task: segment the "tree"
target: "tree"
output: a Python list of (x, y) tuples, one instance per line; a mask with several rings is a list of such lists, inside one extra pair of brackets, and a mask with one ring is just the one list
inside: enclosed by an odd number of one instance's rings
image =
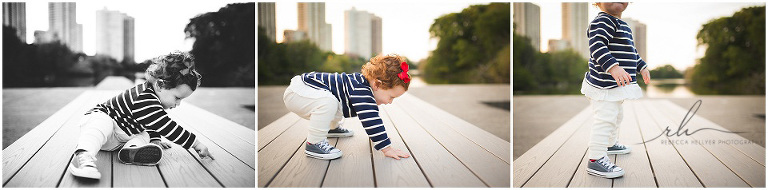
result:
[(667, 64), (668, 65), (661, 66), (649, 71), (652, 77), (656, 79), (661, 79), (678, 78), (682, 78), (683, 76), (681, 72), (677, 70), (671, 65)]
[(691, 86), (693, 91), (699, 94), (765, 94), (765, 6), (760, 7), (751, 7), (742, 9), (731, 16), (715, 19), (704, 25), (697, 35), (698, 44), (707, 48), (704, 55), (686, 76), (686, 80)]
[[(438, 17), (429, 29), (431, 37), (439, 39), (437, 47), (420, 67), (424, 74), (425, 81), (432, 83), (509, 83), (509, 72), (510, 8), (510, 3), (492, 3), (488, 5), (474, 5), (464, 9), (459, 13), (452, 13)], [(503, 59), (504, 55), (508, 58)]]
[(196, 57), (196, 66), (201, 74), (203, 75), (202, 86), (236, 86), (255, 87), (255, 57), (254, 53), (255, 49), (255, 41), (253, 32), (256, 30), (255, 23), (255, 3), (237, 3), (228, 5), (215, 12), (211, 12), (199, 15), (191, 19), (184, 30), (186, 37), (195, 39), (191, 53)]

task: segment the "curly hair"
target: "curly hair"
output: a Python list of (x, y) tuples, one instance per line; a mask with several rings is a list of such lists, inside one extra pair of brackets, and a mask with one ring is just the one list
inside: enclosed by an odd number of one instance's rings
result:
[(406, 59), (396, 54), (390, 54), (388, 55), (379, 55), (372, 58), (367, 63), (363, 65), (361, 71), (363, 76), (372, 84), (378, 81), (380, 81), (381, 86), (380, 87), (384, 89), (390, 89), (396, 86), (402, 86), (407, 92), (410, 82), (407, 83), (398, 77), (398, 74), (403, 71), (400, 66), (403, 61), (404, 63)]
[(146, 61), (143, 63), (148, 63), (149, 65), (145, 73), (145, 77), (149, 83), (156, 83), (160, 88), (167, 89), (175, 88), (182, 84), (187, 84), (193, 92), (200, 84), (202, 76), (195, 69), (194, 57), (187, 52), (175, 51), (165, 55), (163, 55)]

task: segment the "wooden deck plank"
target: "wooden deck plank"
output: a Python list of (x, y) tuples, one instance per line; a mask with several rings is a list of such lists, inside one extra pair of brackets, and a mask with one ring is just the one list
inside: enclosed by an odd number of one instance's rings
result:
[[(53, 187), (57, 186), (63, 174), (65, 174), (67, 165), (61, 163), (69, 163), (71, 156), (74, 151), (77, 142), (72, 140), (72, 137), (78, 136), (79, 130), (78, 124), (83, 114), (73, 114), (63, 122), (61, 129), (54, 134), (26, 164), (18, 171), (19, 172), (4, 185), (7, 187)], [(85, 103), (70, 111), (78, 113), (84, 113), (96, 103), (95, 99), (91, 99), (81, 103)], [(101, 97), (104, 95), (97, 94), (92, 97)]]
[(513, 187), (522, 187), (557, 150), (561, 148), (561, 147), (569, 137), (573, 135), (575, 131), (585, 123), (590, 121), (588, 116), (591, 112), (589, 106), (583, 110), (549, 135), (535, 145), (524, 154), (517, 158), (513, 163)]
[[(660, 144), (661, 140), (669, 140), (664, 137), (660, 137), (652, 142), (645, 143), (647, 152), (659, 187), (702, 187), (701, 183), (678, 153), (674, 146)], [(653, 118), (644, 108), (639, 102), (628, 102), (628, 104), (634, 104), (633, 108), (637, 115), (638, 121), (641, 131), (641, 133), (645, 139), (650, 139), (661, 133), (661, 130), (656, 126), (659, 126), (658, 118)]]
[(72, 101), (59, 110), (58, 114), (54, 114), (45, 120), (39, 125), (34, 128), (25, 135), (21, 137), (2, 151), (3, 157), (3, 185), (7, 184), (10, 178), (16, 174), (38, 151), (61, 127), (65, 123), (73, 117), (83, 112), (77, 112), (87, 105), (94, 93), (85, 92), (81, 94)]
[(113, 181), (113, 188), (127, 188), (129, 187), (134, 188), (138, 187), (141, 188), (150, 188), (167, 187), (157, 167), (158, 166), (140, 166), (121, 164), (118, 160), (117, 154), (113, 154), (113, 161), (118, 161), (117, 163), (113, 163), (113, 179), (118, 179)]
[[(425, 118), (423, 114), (413, 115), (413, 112), (406, 112), (398, 107), (398, 105), (386, 106), (387, 113), (405, 143), (412, 152), (412, 158), (418, 162), (420, 167), (433, 187), (487, 187), (487, 185), (482, 181), (465, 165), (472, 160), (468, 160), (463, 163), (455, 155), (462, 153), (456, 150), (452, 153), (445, 147), (455, 144), (446, 145), (445, 143), (441, 144), (435, 137), (423, 128), (424, 125), (433, 124), (438, 124), (414, 120), (413, 116), (421, 120), (427, 119), (431, 122), (435, 122), (435, 119)], [(499, 166), (487, 157), (495, 158), (496, 157), (483, 150), (486, 154), (470, 158), (479, 161), (489, 161), (488, 166)], [(498, 176), (486, 176), (490, 182), (497, 182)], [(502, 163), (500, 167), (495, 168), (499, 170), (503, 170), (505, 163), (497, 159), (498, 161)], [(477, 173), (481, 172), (485, 172), (484, 169), (494, 169), (492, 168), (479, 168)], [(508, 185), (509, 178), (508, 174), (505, 179)], [(462, 137), (456, 138), (454, 135), (455, 140), (461, 140)], [(497, 172), (499, 176), (503, 177), (501, 172)], [(467, 147), (474, 148), (480, 149), (479, 147)], [(466, 143), (464, 141), (459, 142)]]
[(410, 94), (407, 93), (402, 96), (395, 102), (405, 102), (404, 105), (413, 105), (421, 110), (429, 110), (424, 112), (432, 116), (445, 119), (446, 126), (454, 130), (485, 149), (504, 161), (509, 165), (511, 162), (510, 149), (511, 143), (499, 138), (485, 138), (491, 136), (496, 137), (496, 136), (484, 130), (479, 128), (474, 125), (455, 116)]
[(260, 151), (291, 126), (300, 120), (301, 118), (297, 115), (291, 112), (283, 116), (274, 122), (271, 123), (266, 126), (258, 131), (258, 150)]
[(344, 119), (343, 127), (354, 132), (353, 137), (339, 138), (336, 148), (343, 150), (343, 157), (340, 159), (331, 160), (322, 187), (375, 187), (373, 172), (372, 155), (370, 147), (370, 141), (367, 136), (359, 119), (355, 118), (348, 118)]
[[(280, 171), (272, 182), (267, 187), (319, 187), (321, 186), (327, 171), (330, 161), (317, 159), (306, 156), (305, 151), (306, 141), (304, 141), (299, 149), (295, 151), (295, 152), (286, 165)], [(338, 138), (328, 138), (329, 144), (334, 145), (338, 142)], [(346, 180), (355, 180), (355, 178)]]
[[(587, 166), (586, 165), (589, 159), (587, 153), (588, 155), (588, 148), (582, 155), (582, 159), (580, 160), (579, 165), (576, 170), (571, 181), (568, 185), (569, 188), (575, 187), (578, 188), (608, 188), (612, 187), (613, 180), (595, 176), (589, 175), (586, 171)], [(608, 155), (611, 157), (612, 161), (615, 160), (615, 155)]]
[[(429, 187), (431, 186), (429, 182), (422, 172), (417, 163), (417, 158), (414, 157), (398, 160), (384, 156), (382, 152), (373, 148), (373, 143), (370, 143), (371, 147), (374, 170), (375, 181), (377, 187)], [(398, 130), (394, 125), (391, 118), (387, 113), (386, 107), (380, 110), (380, 116), (384, 123), (384, 125), (391, 143), (391, 147), (407, 152), (411, 155), (414, 155), (412, 150), (409, 149), (403, 141)]]
[[(206, 159), (200, 159), (196, 152), (192, 149), (184, 150), (209, 172), (212, 175), (216, 178), (219, 183), (225, 187), (255, 187), (255, 170), (245, 163), (239, 158), (235, 156), (234, 152), (221, 146), (222, 143), (213, 143), (221, 139), (211, 139), (204, 135), (198, 135), (197, 140), (206, 145), (213, 156), (216, 160)], [(186, 117), (175, 117), (172, 115), (176, 121), (188, 127), (186, 129), (195, 134), (202, 134), (202, 132), (197, 130), (201, 127), (191, 127), (191, 123), (187, 123)]]
[(74, 188), (89, 187), (110, 188), (112, 184), (112, 152), (103, 151), (99, 151), (96, 157), (97, 159), (96, 164), (98, 169), (102, 176), (100, 180), (96, 180), (76, 177), (72, 175), (67, 171), (63, 176), (62, 180), (58, 187), (61, 188)]
[[(237, 124), (233, 125), (222, 125), (228, 120), (216, 115), (201, 109), (195, 110), (196, 106), (190, 104), (186, 104), (181, 108), (172, 110), (168, 112), (170, 116), (175, 121), (184, 119), (186, 122), (185, 129), (193, 128), (198, 138), (204, 136), (213, 142), (205, 145), (210, 147), (215, 145), (219, 146), (238, 159), (252, 168), (255, 168), (255, 159), (254, 144), (252, 144), (247, 141), (232, 135), (232, 130), (238, 130), (239, 136), (250, 136), (252, 140), (255, 136), (255, 132)], [(245, 131), (237, 129), (246, 129)]]
[[(712, 143), (714, 144), (703, 143), (701, 144), (693, 144), (679, 145), (684, 148), (678, 148), (680, 151), (694, 149), (690, 147), (701, 147), (705, 150), (697, 150), (710, 155), (704, 158), (694, 156), (686, 160), (689, 164), (693, 162), (704, 162), (699, 170), (693, 169), (706, 187), (765, 187), (765, 167), (733, 147), (726, 144)], [(667, 104), (657, 101), (649, 101), (647, 108), (652, 115), (666, 120), (666, 124), (671, 125), (678, 122), (673, 120), (679, 120), (688, 112), (674, 112), (670, 106), (677, 106), (672, 104)], [(689, 136), (685, 135), (678, 138), (690, 143), (696, 141), (703, 142), (711, 139), (712, 136), (719, 136), (722, 132), (710, 131), (702, 131)], [(700, 128), (695, 125), (689, 124), (691, 131)], [(742, 138), (738, 140), (747, 140)]]
[[(755, 161), (765, 166), (766, 153), (765, 148), (760, 146), (756, 143), (738, 143), (734, 144), (729, 144), (750, 157)], [(712, 128), (727, 131), (731, 131), (707, 119), (697, 115), (694, 115), (687, 125), (686, 124), (687, 128), (692, 128), (689, 126), (696, 126), (700, 128)], [(707, 139), (716, 140), (722, 140), (724, 141), (738, 139), (747, 140), (737, 134), (729, 133), (713, 133), (717, 135), (711, 135), (707, 136)], [(669, 108), (675, 113), (687, 113), (690, 107), (685, 109), (671, 102), (667, 101), (662, 101), (661, 104), (665, 105)], [(699, 132), (703, 134), (709, 134), (714, 132), (706, 130)], [(684, 115), (680, 115), (679, 118), (673, 118), (673, 121), (680, 121)], [(679, 126), (679, 123), (676, 123), (670, 127), (676, 130), (675, 126)], [(698, 135), (700, 133), (695, 133)]]
[(306, 128), (309, 124), (309, 121), (302, 119), (295, 123), (273, 141), (258, 152), (258, 158), (259, 162), (258, 167), (258, 187), (266, 187), (270, 181), (272, 181), (279, 171), (288, 161), (296, 151), (298, 149), (299, 149), (306, 138), (307, 132)]
[(625, 100), (624, 109), (624, 116), (619, 134), (619, 142), (632, 148), (630, 154), (614, 155), (615, 163), (625, 170), (625, 175), (620, 178), (615, 178), (613, 181), (613, 188), (620, 187), (657, 187), (646, 150), (643, 138), (640, 131), (637, 114), (632, 104)]
[(222, 187), (210, 173), (204, 168), (198, 162), (190, 153), (189, 151), (178, 145), (173, 144), (171, 148), (163, 150), (163, 157), (157, 166), (160, 171), (167, 186), (172, 188), (177, 187)]
[(587, 149), (587, 145), (591, 129), (591, 122), (584, 122), (578, 126), (578, 130), (564, 142), (560, 148), (546, 161), (536, 173), (523, 187), (567, 187), (569, 183), (575, 174), (574, 172), (578, 172), (583, 169), (578, 168)]

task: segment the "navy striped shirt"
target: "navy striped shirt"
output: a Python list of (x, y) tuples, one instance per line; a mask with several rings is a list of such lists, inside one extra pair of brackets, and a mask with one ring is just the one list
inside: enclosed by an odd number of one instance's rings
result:
[(163, 108), (151, 84), (147, 83), (142, 83), (125, 91), (90, 110), (84, 115), (87, 115), (97, 110), (106, 113), (111, 117), (126, 134), (131, 135), (139, 134), (146, 130), (149, 135), (151, 140), (160, 140), (161, 136), (187, 149), (194, 145), (196, 140), (196, 135), (184, 129), (169, 117)]
[(388, 137), (382, 120), (379, 116), (379, 110), (374, 97), (369, 83), (362, 74), (358, 73), (347, 74), (345, 73), (326, 73), (313, 72), (301, 74), (301, 77), (304, 83), (312, 88), (326, 90), (332, 93), (341, 103), (344, 117), (346, 118), (358, 116), (366, 132), (373, 143), (376, 150), (380, 150), (390, 145), (391, 143)]
[(607, 71), (614, 66), (619, 66), (629, 73), (632, 79), (631, 84), (637, 84), (636, 75), (648, 66), (645, 63), (638, 54), (633, 41), (632, 32), (627, 23), (611, 15), (601, 11), (596, 18), (591, 22), (588, 33), (590, 54), (589, 64), (589, 70), (585, 75), (587, 83), (594, 87), (601, 89), (609, 89), (618, 87), (617, 83), (611, 75)]

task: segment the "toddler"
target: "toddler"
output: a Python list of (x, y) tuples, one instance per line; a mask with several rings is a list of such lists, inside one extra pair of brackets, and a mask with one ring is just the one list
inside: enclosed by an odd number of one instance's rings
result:
[(73, 175), (79, 177), (97, 179), (101, 177), (95, 163), (95, 156), (99, 150), (112, 151), (119, 149), (118, 160), (123, 163), (137, 165), (155, 165), (162, 159), (162, 149), (170, 148), (170, 144), (160, 140), (162, 137), (181, 146), (185, 149), (194, 148), (201, 158), (212, 157), (204, 144), (196, 139), (196, 135), (184, 129), (169, 117), (164, 109), (171, 109), (177, 107), (183, 99), (191, 95), (200, 83), (201, 77), (194, 68), (194, 58), (188, 53), (176, 51), (166, 55), (149, 60), (150, 64), (145, 73), (147, 81), (129, 89), (103, 103), (97, 105), (86, 113), (80, 123), (80, 134), (75, 155), (68, 168)]
[(380, 55), (370, 59), (362, 68), (361, 73), (326, 73), (314, 72), (306, 73), (293, 77), (284, 94), (284, 102), (288, 110), (310, 121), (305, 149), (305, 154), (309, 157), (326, 160), (335, 159), (342, 156), (342, 151), (329, 144), (326, 137), (347, 137), (352, 136), (353, 132), (341, 127), (341, 119), (358, 116), (375, 149), (383, 152), (385, 156), (397, 159), (410, 157), (410, 155), (400, 150), (392, 148), (382, 120), (379, 116), (378, 105), (392, 103), (393, 99), (399, 97), (407, 91), (411, 77), (408, 73), (408, 66), (402, 57), (395, 55)]
[(625, 154), (630, 152), (631, 148), (618, 143), (618, 131), (623, 115), (622, 103), (626, 99), (637, 99), (643, 96), (641, 88), (637, 85), (636, 73), (642, 74), (645, 84), (650, 83), (650, 75), (646, 64), (639, 56), (633, 42), (632, 32), (626, 22), (621, 19), (621, 14), (629, 4), (625, 2), (617, 3), (595, 3), (594, 5), (602, 10), (590, 24), (588, 34), (589, 41), (590, 57), (588, 65), (589, 69), (583, 81), (581, 91), (590, 101), (594, 114), (594, 121), (589, 142), (587, 172), (593, 175), (608, 178), (622, 177), (625, 170), (613, 164), (607, 154)]

